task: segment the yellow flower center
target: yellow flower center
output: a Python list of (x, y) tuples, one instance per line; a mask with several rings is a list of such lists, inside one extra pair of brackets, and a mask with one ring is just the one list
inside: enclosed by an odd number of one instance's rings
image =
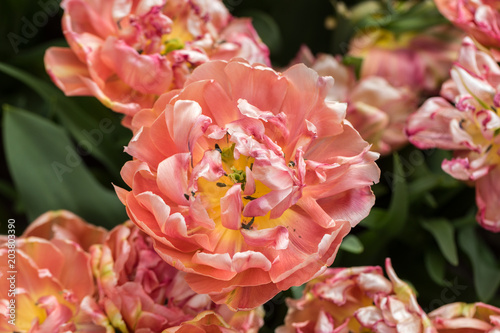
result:
[[(217, 144), (214, 148), (221, 153), (222, 165), (226, 174), (214, 182), (209, 181), (202, 177), (198, 178), (198, 191), (195, 195), (200, 195), (210, 218), (213, 219), (217, 226), (221, 226), (221, 213), (220, 200), (234, 184), (241, 184), (243, 208), (247, 203), (256, 199), (272, 191), (260, 181), (255, 180), (255, 191), (251, 194), (243, 194), (247, 184), (247, 176), (245, 171), (247, 167), (252, 171), (254, 158), (242, 155), (238, 159), (234, 159), (234, 150), (235, 144), (222, 148)], [(250, 229), (259, 229), (271, 227), (275, 225), (269, 221), (269, 213), (265, 216), (251, 217), (241, 215), (241, 228)]]

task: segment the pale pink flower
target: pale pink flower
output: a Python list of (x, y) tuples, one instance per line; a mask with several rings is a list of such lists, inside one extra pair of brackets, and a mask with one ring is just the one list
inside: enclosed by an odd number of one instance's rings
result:
[(306, 285), (303, 296), (299, 299), (287, 299), (288, 313), (285, 319), (285, 324), (277, 329), (275, 333), (346, 333), (350, 332), (359, 333), (368, 331), (390, 333), (436, 333), (429, 319), (416, 301), (414, 293), (410, 287), (396, 276), (389, 259), (386, 259), (386, 269), (389, 279), (385, 278), (379, 266), (328, 269), (323, 275), (313, 280)]
[(441, 13), (455, 25), (466, 32), (469, 36), (491, 52), (491, 54), (496, 61), (500, 61), (500, 5), (498, 1), (494, 0), (476, 0), (472, 1), (456, 0), (434, 0), (435, 3)]
[(500, 309), (496, 307), (482, 303), (465, 304), (465, 303), (458, 302), (445, 305), (429, 313), (429, 317), (438, 331), (440, 333), (500, 333)]
[(193, 68), (212, 59), (229, 59), (233, 57), (243, 57), (252, 62), (261, 62), (269, 65), (269, 52), (258, 36), (249, 19), (234, 19), (224, 6), (221, 0), (154, 0), (150, 1), (128, 0), (123, 1), (65, 0), (60, 4), (64, 9), (62, 24), (63, 32), (71, 48), (51, 47), (45, 54), (45, 63), (47, 71), (57, 86), (67, 95), (94, 95), (105, 105), (113, 110), (128, 115), (123, 122), (127, 125), (130, 121), (130, 117), (143, 108), (151, 107), (158, 96), (172, 89), (181, 87)]
[(262, 309), (234, 314), (226, 306), (214, 304), (207, 295), (196, 294), (185, 282), (185, 273), (179, 271), (163, 261), (153, 248), (152, 239), (129, 222), (111, 230), (104, 244), (95, 245), (91, 249), (93, 273), (96, 278), (99, 292), (96, 304), (108, 318), (109, 324), (123, 332), (159, 332), (170, 327), (176, 326), (191, 320), (200, 313), (207, 310), (213, 311), (223, 318), (234, 327), (242, 327), (256, 332), (263, 324), (263, 318)]
[(386, 155), (401, 148), (409, 142), (404, 130), (408, 116), (417, 109), (417, 98), (407, 87), (393, 87), (384, 77), (374, 76), (369, 76), (358, 81), (356, 80), (353, 68), (343, 65), (340, 59), (327, 54), (319, 54), (315, 59), (307, 47), (302, 47), (295, 61), (301, 61), (323, 76), (332, 76), (336, 82), (328, 97), (341, 102), (346, 102), (348, 106), (346, 118), (367, 142), (372, 144), (371, 150)]
[(500, 105), (500, 96), (498, 88), (500, 81), (500, 68), (494, 59), (487, 54), (478, 50), (470, 38), (465, 37), (458, 61), (454, 66), (451, 72), (452, 79), (444, 84), (441, 93), (444, 98), (437, 97), (427, 100), (417, 112), (408, 119), (407, 133), (411, 142), (421, 149), (440, 148), (454, 151), (454, 159), (443, 161), (442, 168), (452, 176), (458, 179), (474, 183), (476, 187), (476, 202), (479, 209), (476, 217), (478, 221), (484, 228), (496, 232), (500, 231), (500, 207), (498, 203), (500, 199), (500, 119), (497, 109)]
[(437, 92), (442, 82), (448, 78), (448, 74), (460, 46), (460, 36), (458, 32), (448, 27), (439, 26), (418, 34), (409, 32), (396, 35), (389, 31), (378, 29), (367, 31), (362, 31), (353, 38), (349, 47), (349, 55), (363, 58), (361, 70), (361, 78), (372, 76), (384, 77), (392, 86), (399, 87), (405, 86), (418, 95), (431, 95)]
[(379, 179), (379, 170), (374, 161), (379, 154), (369, 152), (369, 146), (344, 118), (346, 106), (326, 98), (333, 82), (332, 78), (323, 78), (303, 65), (293, 66), (282, 74), (260, 65), (251, 65), (244, 60), (216, 61), (205, 64), (195, 70), (180, 92), (161, 96), (152, 110), (145, 109), (137, 115), (137, 132), (125, 150), (135, 158), (122, 168), (122, 177), (132, 190), (116, 189), (133, 222), (154, 239), (155, 249), (169, 264), (187, 273), (186, 280), (195, 293), (209, 294), (216, 303), (225, 303), (232, 309), (250, 309), (262, 304), (281, 291), (310, 280), (331, 265), (342, 240), (352, 227), (367, 215), (375, 200), (369, 187)]

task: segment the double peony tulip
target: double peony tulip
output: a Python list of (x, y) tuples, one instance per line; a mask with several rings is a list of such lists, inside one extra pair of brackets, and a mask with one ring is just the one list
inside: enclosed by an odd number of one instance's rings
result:
[(441, 93), (442, 97), (435, 97), (427, 100), (415, 114), (410, 117), (407, 127), (407, 133), (411, 142), (420, 149), (437, 148), (455, 151), (453, 159), (443, 161), (442, 169), (455, 178), (473, 183), (476, 187), (476, 202), (478, 207), (477, 220), (484, 228), (496, 232), (500, 231), (500, 155), (500, 116), (497, 111), (500, 106), (500, 67), (492, 57), (483, 51), (478, 50), (470, 38), (464, 38), (458, 61), (453, 67), (450, 80), (443, 85)]
[(269, 52), (258, 36), (249, 19), (238, 19), (231, 17), (221, 0), (155, 0), (151, 1), (135, 0), (118, 1), (64, 0), (61, 4), (64, 10), (62, 23), (63, 31), (70, 48), (52, 47), (47, 50), (45, 57), (46, 68), (54, 83), (68, 95), (94, 95), (105, 105), (115, 111), (126, 114), (125, 122), (126, 126), (133, 115), (143, 108), (151, 107), (158, 96), (172, 89), (181, 87), (194, 67), (213, 59), (230, 59), (237, 56), (246, 58), (253, 62), (269, 63)]
[(370, 76), (384, 77), (393, 87), (406, 87), (419, 96), (428, 96), (437, 93), (441, 84), (448, 76), (449, 71), (460, 47), (460, 40), (462, 36), (459, 31), (446, 26), (438, 26), (429, 29), (419, 34), (412, 32), (404, 32), (397, 34), (381, 28), (362, 30), (356, 34), (350, 43), (348, 55), (363, 58), (360, 74), (361, 78), (366, 78)]
[(389, 279), (383, 276), (381, 267), (377, 266), (328, 269), (324, 274), (308, 283), (301, 298), (296, 300), (288, 299), (287, 304), (289, 308), (284, 325), (277, 329), (276, 333), (352, 333), (371, 332), (398, 333), (437, 333), (430, 320), (418, 304), (413, 290), (396, 275), (388, 258), (386, 264), (386, 269)]
[[(0, 245), (0, 331), (5, 332), (68, 332), (80, 331), (89, 332), (105, 332), (102, 327), (83, 311), (95, 291), (94, 282), (91, 267), (91, 259), (87, 249), (90, 244), (95, 241), (103, 240), (105, 236), (105, 230), (87, 224), (73, 214), (66, 212), (45, 213), (32, 223), (21, 237), (17, 238), (16, 242), (15, 271), (15, 283), (16, 293), (14, 299), (8, 295), (9, 287), (8, 272), (13, 270), (7, 267), (8, 242)], [(15, 326), (10, 321), (8, 306), (11, 298), (15, 300)], [(98, 315), (93, 319), (98, 320)]]
[(315, 58), (308, 48), (303, 46), (296, 57), (295, 62), (302, 62), (316, 71), (323, 76), (332, 76), (335, 81), (335, 87), (329, 95), (332, 99), (348, 103), (346, 118), (367, 142), (372, 144), (371, 150), (378, 152), (384, 156), (398, 150), (409, 142), (404, 129), (408, 116), (417, 109), (417, 96), (406, 87), (394, 87), (383, 76), (370, 76), (357, 80), (353, 68), (343, 64), (339, 58), (326, 54), (320, 54)]
[(356, 224), (368, 214), (375, 199), (369, 187), (379, 179), (379, 170), (374, 161), (378, 156), (345, 119), (346, 105), (329, 99), (329, 91), (334, 89), (332, 77), (321, 77), (303, 65), (295, 65), (282, 74), (261, 65), (250, 65), (247, 61), (235, 59), (229, 62), (215, 61), (201, 65), (193, 72), (182, 90), (162, 95), (151, 109), (142, 110), (134, 118), (132, 123), (137, 132), (125, 150), (135, 158), (122, 168), (122, 177), (132, 190), (116, 189), (132, 221), (153, 238), (156, 251), (171, 265), (187, 273), (186, 279), (191, 288), (198, 293), (207, 294), (217, 303), (224, 303), (233, 309), (252, 309), (265, 302), (281, 291), (306, 282), (323, 272), (333, 261), (343, 238)]

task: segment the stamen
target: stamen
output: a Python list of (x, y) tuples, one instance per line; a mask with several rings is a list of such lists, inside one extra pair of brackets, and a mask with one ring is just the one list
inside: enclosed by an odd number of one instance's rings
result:
[(249, 230), (251, 227), (255, 219), (255, 217), (252, 217), (250, 221), (247, 224), (243, 223), (241, 225), (243, 229)]
[(220, 182), (218, 182), (215, 184), (219, 187), (226, 187), (227, 185), (227, 184)]

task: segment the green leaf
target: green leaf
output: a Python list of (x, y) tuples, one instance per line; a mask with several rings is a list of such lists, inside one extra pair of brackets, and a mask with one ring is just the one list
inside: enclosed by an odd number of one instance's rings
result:
[(446, 284), (444, 280), (445, 276), (445, 267), (446, 263), (442, 256), (435, 252), (430, 250), (426, 250), (424, 259), (426, 268), (430, 276), (435, 283), (441, 286), (445, 286)]
[(280, 28), (273, 17), (264, 11), (256, 9), (249, 9), (241, 12), (240, 15), (252, 18), (252, 23), (255, 29), (262, 40), (268, 47), (271, 53), (272, 54), (279, 53), (282, 47), (282, 39)]
[(487, 302), (494, 296), (497, 289), (500, 284), (500, 269), (491, 250), (487, 247), (477, 235), (475, 231), (476, 226), (468, 226), (461, 229), (458, 236), (458, 242), (460, 247), (468, 256), (472, 264), (474, 280), (474, 285), (480, 301)]
[(116, 142), (125, 136), (129, 138), (132, 134), (121, 125), (115, 114), (101, 106), (96, 108), (95, 105), (87, 110), (82, 109), (74, 100), (67, 97), (60, 91), (51, 85), (16, 68), (0, 63), (0, 71), (24, 83), (45, 99), (67, 129), (77, 141), (79, 150), (85, 153), (93, 156), (102, 163), (114, 175), (119, 174), (120, 169), (125, 160), (126, 155), (122, 153), (122, 149), (117, 149)]
[(454, 227), (452, 223), (445, 219), (431, 219), (433, 220), (422, 221), (423, 228), (430, 232), (433, 236), (437, 243), (443, 255), (450, 264), (457, 266), (458, 264), (458, 258), (456, 245), (454, 235)]
[(378, 230), (385, 228), (387, 232), (385, 236), (391, 237), (399, 233), (403, 228), (407, 220), (409, 207), (408, 188), (403, 167), (399, 155), (394, 154), (393, 167), (393, 172), (385, 171), (384, 176), (392, 188), (392, 192), (391, 201), (388, 209), (384, 216), (379, 216), (380, 220), (376, 225), (372, 224), (372, 228)]
[(104, 188), (92, 175), (88, 170), (72, 144), (65, 131), (60, 127), (35, 114), (14, 107), (4, 106), (3, 128), (5, 149), (7, 162), (10, 172), (30, 220), (33, 220), (41, 214), (49, 210), (66, 209), (71, 211), (92, 223), (110, 228), (122, 222), (126, 219), (125, 209), (119, 201), (110, 184), (109, 189)]
[(360, 222), (360, 226), (362, 226), (371, 229), (380, 229), (379, 225), (381, 221), (386, 217), (387, 211), (383, 209), (377, 207), (373, 207), (368, 216)]
[(305, 289), (306, 285), (307, 284), (304, 284), (300, 286), (292, 286), (290, 289), (292, 296), (294, 299), (298, 299), (302, 297), (304, 289)]
[(342, 60), (343, 64), (347, 66), (351, 66), (353, 67), (355, 72), (356, 78), (360, 79), (361, 67), (362, 69), (363, 58), (359, 57), (349, 56), (344, 56)]
[(345, 251), (348, 252), (358, 254), (362, 253), (364, 251), (364, 247), (360, 240), (354, 235), (347, 235), (343, 240), (340, 246), (340, 249)]

